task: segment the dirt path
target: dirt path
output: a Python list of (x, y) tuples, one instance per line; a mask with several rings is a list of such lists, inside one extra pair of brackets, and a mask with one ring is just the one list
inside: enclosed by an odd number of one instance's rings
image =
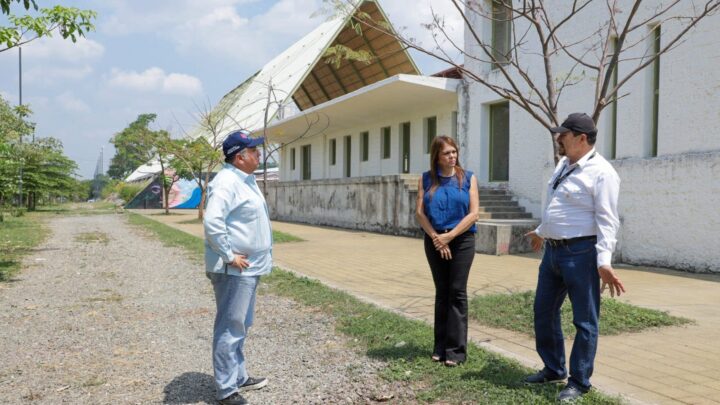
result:
[[(170, 404), (215, 403), (210, 351), (214, 303), (209, 283), (197, 258), (189, 258), (180, 250), (165, 247), (139, 229), (129, 226), (122, 215), (61, 216), (50, 221), (51, 237), (25, 260), (26, 267), (14, 281), (0, 285), (0, 403), (110, 403), (131, 404), (164, 403)], [(334, 333), (332, 319), (287, 299), (261, 293), (257, 306), (256, 322), (246, 345), (250, 374), (269, 377), (271, 383), (267, 388), (247, 395), (251, 403), (265, 404), (290, 403), (364, 403), (375, 395), (391, 393), (406, 399), (408, 393), (376, 377), (376, 371), (381, 365), (349, 349), (345, 338)]]

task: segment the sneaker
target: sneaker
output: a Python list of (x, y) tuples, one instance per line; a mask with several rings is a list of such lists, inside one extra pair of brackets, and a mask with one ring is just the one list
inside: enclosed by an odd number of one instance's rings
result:
[(557, 399), (561, 402), (572, 402), (578, 399), (587, 392), (583, 391), (574, 385), (568, 383), (563, 390), (559, 394)]
[(561, 377), (549, 375), (545, 370), (541, 370), (536, 373), (528, 376), (524, 379), (524, 383), (529, 384), (536, 384), (555, 383), (564, 382), (567, 376), (561, 376)]
[(268, 379), (263, 377), (257, 378), (253, 377), (249, 377), (243, 385), (239, 387), (239, 391), (245, 391), (256, 390), (260, 389), (264, 387), (268, 384)]
[(248, 404), (248, 401), (243, 398), (237, 391), (230, 396), (221, 400), (218, 401), (219, 404), (224, 405), (241, 405)]

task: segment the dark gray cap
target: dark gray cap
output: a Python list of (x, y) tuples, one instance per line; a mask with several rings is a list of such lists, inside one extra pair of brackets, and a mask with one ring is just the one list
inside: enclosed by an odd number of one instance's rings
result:
[(596, 135), (597, 133), (593, 119), (585, 113), (571, 113), (559, 127), (550, 128), (550, 131), (556, 133), (562, 133), (570, 131), (592, 135)]

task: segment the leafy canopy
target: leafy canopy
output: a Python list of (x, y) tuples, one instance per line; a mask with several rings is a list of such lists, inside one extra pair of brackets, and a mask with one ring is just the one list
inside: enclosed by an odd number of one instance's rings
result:
[[(0, 10), (6, 15), (10, 26), (0, 26), (0, 53), (43, 37), (51, 37), (54, 31), (58, 31), (63, 39), (69, 39), (76, 42), (79, 37), (83, 37), (90, 31), (94, 30), (93, 20), (97, 17), (97, 12), (90, 10), (83, 10), (73, 7), (66, 7), (57, 5), (50, 8), (38, 8), (34, 0), (0, 0)], [(32, 6), (38, 12), (36, 16), (28, 14), (20, 16), (10, 14), (10, 4), (16, 1), (22, 2), (26, 10)]]

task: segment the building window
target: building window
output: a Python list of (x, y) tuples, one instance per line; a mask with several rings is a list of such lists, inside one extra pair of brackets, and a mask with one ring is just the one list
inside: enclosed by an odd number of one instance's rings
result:
[(329, 149), (330, 165), (336, 165), (336, 151), (337, 147), (336, 143), (336, 139), (331, 139), (330, 142)]
[(361, 132), (361, 160), (364, 161), (368, 161), (369, 157), (369, 132), (365, 131), (367, 132)]
[(292, 171), (294, 171), (296, 167), (296, 161), (295, 152), (295, 148), (291, 148), (290, 151), (290, 167)]
[(345, 153), (344, 160), (344, 169), (345, 177), (351, 177), (351, 158), (352, 154), (351, 147), (351, 136), (344, 136), (344, 149)]
[(391, 126), (381, 128), (382, 140), (382, 150), (381, 155), (383, 159), (389, 159), (391, 155)]
[(303, 145), (302, 148), (302, 180), (311, 180), (311, 145)]
[(430, 148), (433, 141), (437, 134), (437, 117), (436, 116), (425, 118), (424, 123), (424, 128), (426, 144), (426, 148), (425, 152), (430, 154)]
[(405, 122), (400, 125), (400, 168), (402, 173), (409, 173), (410, 169), (410, 148), (411, 126), (411, 122)]
[(491, 105), (489, 109), (490, 119), (490, 160), (489, 176), (491, 182), (501, 182), (508, 181), (509, 175), (509, 103), (502, 103)]
[(491, 50), (493, 58), (498, 63), (493, 63), (493, 69), (497, 69), (499, 64), (505, 64), (509, 62), (511, 49), (511, 40), (512, 2), (507, 0), (492, 0), (492, 25)]
[(652, 71), (653, 77), (652, 86), (653, 90), (652, 95), (652, 119), (651, 142), (651, 157), (656, 157), (658, 153), (659, 114), (660, 78), (660, 55), (659, 57), (661, 46), (661, 25), (655, 25), (653, 32), (653, 53), (656, 57), (652, 65), (653, 73)]

